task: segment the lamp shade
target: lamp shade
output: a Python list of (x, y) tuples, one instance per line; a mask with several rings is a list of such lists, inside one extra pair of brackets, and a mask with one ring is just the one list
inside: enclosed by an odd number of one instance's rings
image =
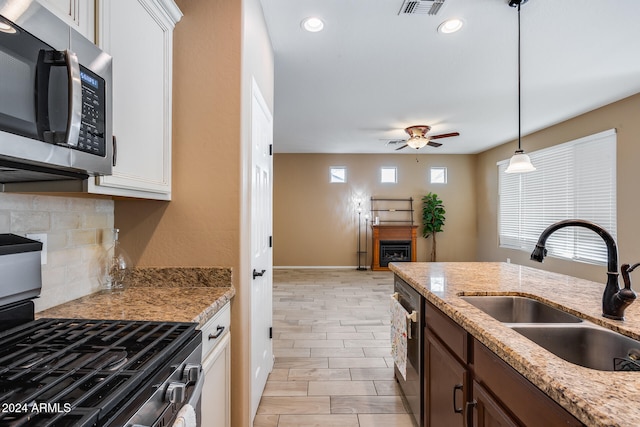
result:
[(505, 171), (505, 173), (522, 173), (534, 171), (537, 169), (532, 165), (530, 157), (521, 150), (517, 150), (510, 160), (509, 165)]

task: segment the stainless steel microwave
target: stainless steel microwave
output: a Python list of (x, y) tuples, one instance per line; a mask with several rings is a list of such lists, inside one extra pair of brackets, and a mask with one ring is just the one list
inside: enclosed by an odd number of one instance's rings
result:
[(112, 134), (111, 57), (60, 19), (33, 0), (0, 0), (0, 184), (6, 184), (38, 181), (85, 180), (90, 176), (111, 174), (115, 150)]

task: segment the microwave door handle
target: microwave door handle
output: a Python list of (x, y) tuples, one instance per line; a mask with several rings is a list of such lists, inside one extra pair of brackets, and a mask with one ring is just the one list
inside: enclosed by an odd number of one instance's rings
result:
[[(52, 144), (67, 144), (77, 147), (81, 122), (82, 106), (82, 88), (79, 63), (76, 54), (68, 50), (62, 52), (54, 50), (46, 50), (42, 49), (39, 53), (36, 66), (37, 86), (36, 104), (37, 112), (37, 130), (39, 139)], [(65, 136), (60, 132), (52, 131), (49, 116), (49, 91), (51, 76), (51, 70), (52, 66), (63, 66), (67, 67), (68, 89), (68, 115)]]
[(117, 139), (115, 135), (113, 135), (112, 138), (113, 150), (113, 154), (112, 165), (113, 167), (117, 166)]
[(78, 143), (79, 133), (81, 124), (82, 106), (82, 87), (79, 62), (76, 54), (69, 50), (65, 50), (65, 56), (68, 72), (69, 106), (67, 128), (67, 137), (66, 144), (77, 147)]
[(37, 133), (40, 140), (53, 143), (49, 118), (49, 85), (52, 62), (49, 58), (50, 52), (41, 49), (39, 52), (36, 67), (36, 119)]

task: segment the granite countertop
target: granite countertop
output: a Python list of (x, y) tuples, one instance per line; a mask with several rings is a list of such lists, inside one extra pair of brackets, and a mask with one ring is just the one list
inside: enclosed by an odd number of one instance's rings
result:
[(594, 282), (508, 263), (391, 263), (390, 269), (410, 284), (427, 299), (573, 415), (588, 426), (606, 426), (635, 427), (640, 425), (640, 372), (613, 372), (593, 370), (564, 361), (460, 298), (462, 294), (473, 295), (507, 294), (533, 297), (563, 309), (584, 319), (640, 340), (640, 301), (627, 308), (624, 321), (613, 321), (601, 316), (601, 301), (607, 274), (603, 266), (603, 283)]
[(35, 313), (37, 318), (73, 318), (96, 319), (136, 320), (183, 322), (195, 322), (202, 326), (220, 310), (235, 294), (235, 289), (231, 284), (231, 268), (209, 267), (207, 268), (147, 268), (135, 269), (130, 278), (130, 284), (123, 289), (115, 291), (105, 290)]

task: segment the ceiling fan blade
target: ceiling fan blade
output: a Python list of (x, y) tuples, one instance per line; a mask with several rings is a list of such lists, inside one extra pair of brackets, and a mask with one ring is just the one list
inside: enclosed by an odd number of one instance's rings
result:
[(443, 144), (435, 142), (431, 141), (430, 140), (427, 144), (427, 145), (432, 147), (436, 147), (436, 148), (441, 146)]
[(387, 140), (387, 143), (384, 145), (392, 145), (396, 144), (405, 143), (406, 141), (406, 139), (397, 139), (395, 140)]
[(395, 151), (401, 150), (409, 146), (407, 145), (409, 144), (406, 144), (400, 147), (395, 149)]
[(454, 133), (450, 133), (435, 135), (427, 135), (428, 138), (433, 139), (447, 138), (448, 137), (458, 136), (461, 135), (457, 132), (452, 132)]

